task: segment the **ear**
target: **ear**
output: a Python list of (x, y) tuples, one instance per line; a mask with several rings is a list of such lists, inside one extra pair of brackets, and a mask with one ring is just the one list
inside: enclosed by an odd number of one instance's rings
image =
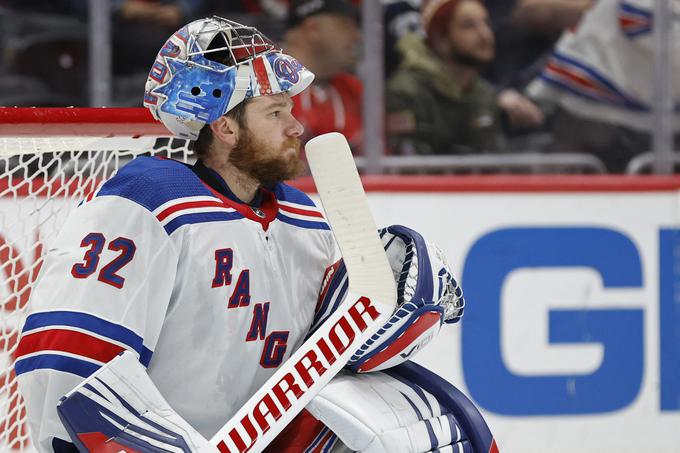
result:
[(226, 116), (222, 116), (209, 125), (215, 138), (225, 144), (230, 148), (232, 148), (236, 145), (238, 141), (239, 127), (237, 122), (231, 118)]
[(444, 35), (438, 33), (433, 36), (431, 46), (434, 53), (441, 58), (448, 59), (451, 52), (451, 46), (449, 42)]

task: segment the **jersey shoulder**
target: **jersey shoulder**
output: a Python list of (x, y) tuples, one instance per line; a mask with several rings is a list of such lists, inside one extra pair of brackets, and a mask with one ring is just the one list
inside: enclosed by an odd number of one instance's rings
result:
[(331, 230), (321, 211), (307, 194), (291, 186), (279, 182), (274, 188), (273, 192), (277, 200), (279, 211), (277, 219), (285, 223), (301, 228), (313, 230)]
[(273, 192), (276, 197), (277, 201), (297, 204), (310, 207), (311, 208), (317, 209), (313, 200), (304, 192), (289, 185), (283, 183), (279, 183), (274, 187)]
[(116, 196), (130, 200), (151, 211), (170, 201), (182, 198), (214, 196), (188, 165), (174, 160), (155, 157), (140, 156), (136, 158), (121, 168), (117, 174), (103, 185), (96, 196)]

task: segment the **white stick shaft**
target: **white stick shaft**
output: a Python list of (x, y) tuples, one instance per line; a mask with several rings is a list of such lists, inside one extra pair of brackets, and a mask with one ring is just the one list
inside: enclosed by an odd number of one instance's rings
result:
[(327, 217), (341, 251), (348, 274), (350, 288), (374, 299), (391, 303), (392, 309), (396, 300), (396, 289), (393, 275), (378, 234), (376, 225), (370, 210), (366, 196), (348, 144), (343, 135), (338, 133), (330, 133), (316, 137), (309, 141), (306, 147), (307, 158)]

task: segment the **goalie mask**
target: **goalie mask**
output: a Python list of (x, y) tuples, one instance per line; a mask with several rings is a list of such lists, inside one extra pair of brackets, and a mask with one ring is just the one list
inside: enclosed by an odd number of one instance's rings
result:
[(192, 22), (173, 34), (160, 50), (152, 67), (145, 86), (144, 106), (175, 135), (195, 140), (202, 128), (228, 112), (247, 98), (288, 92), (292, 97), (304, 90), (314, 80), (314, 74), (305, 68), (294, 58), (283, 53), (281, 49), (256, 29), (216, 16)]

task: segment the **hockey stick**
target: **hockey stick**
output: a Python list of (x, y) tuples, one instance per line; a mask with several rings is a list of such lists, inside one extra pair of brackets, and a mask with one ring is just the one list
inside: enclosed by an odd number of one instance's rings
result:
[(390, 318), (396, 306), (396, 291), (394, 278), (377, 231), (349, 146), (344, 136), (338, 133), (329, 133), (314, 138), (307, 143), (306, 152), (311, 171), (329, 223), (341, 251), (348, 275), (349, 287), (346, 299), (336, 311), (277, 371), (212, 438), (210, 442), (221, 452), (261, 452), (276, 436), (342, 368), (353, 353)]

